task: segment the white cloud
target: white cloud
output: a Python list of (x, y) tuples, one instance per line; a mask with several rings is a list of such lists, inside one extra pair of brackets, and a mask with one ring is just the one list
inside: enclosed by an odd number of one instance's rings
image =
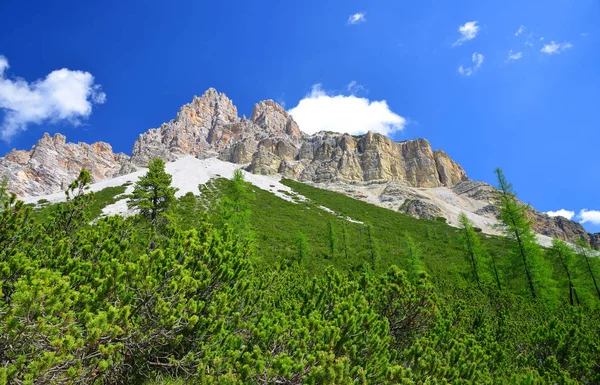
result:
[(521, 59), (522, 57), (522, 52), (518, 52), (514, 53), (512, 49), (508, 51), (508, 57), (506, 61), (507, 62), (515, 61)]
[(353, 95), (330, 95), (323, 90), (321, 84), (316, 84), (312, 87), (312, 91), (293, 108), (289, 112), (297, 122), (301, 130), (309, 134), (321, 131), (331, 131), (352, 134), (363, 134), (370, 131), (386, 135), (402, 130), (406, 124), (406, 119), (390, 110), (385, 100), (377, 101), (371, 101), (366, 98), (360, 98)]
[(457, 41), (453, 43), (453, 47), (462, 45), (465, 42), (473, 39), (476, 37), (480, 27), (477, 24), (479, 23), (476, 21), (470, 21), (459, 27), (458, 30), (460, 32), (461, 36)]
[(44, 78), (30, 83), (21, 78), (10, 79), (5, 76), (5, 70), (9, 68), (8, 61), (5, 57), (0, 55), (0, 109), (4, 110), (4, 118), (0, 126), (0, 135), (4, 140), (8, 140), (20, 131), (25, 131), (29, 124), (40, 124), (44, 122), (54, 122), (65, 120), (76, 126), (91, 114), (93, 104), (103, 104), (106, 100), (106, 94), (101, 91), (100, 85), (94, 84), (94, 78), (89, 72), (73, 71), (65, 68), (53, 71)]
[(519, 36), (520, 35), (526, 31), (526, 27), (523, 25), (521, 25), (518, 29), (515, 34), (515, 36)]
[(560, 216), (570, 220), (575, 216), (575, 212), (563, 209), (559, 209), (561, 210), (554, 211), (550, 211), (546, 212), (547, 215), (551, 217), (555, 217)]
[(467, 67), (459, 66), (458, 71), (458, 73), (464, 76), (469, 76), (476, 72), (482, 65), (484, 61), (484, 55), (476, 52), (472, 54), (472, 60), (473, 64), (471, 67)]
[(577, 216), (578, 221), (583, 224), (588, 222), (595, 225), (600, 225), (600, 211), (594, 210), (592, 210), (582, 209)]
[(348, 25), (352, 25), (361, 23), (366, 21), (365, 14), (366, 16), (366, 12), (360, 12), (349, 16), (347, 23)]
[(572, 48), (572, 44), (568, 42), (558, 43), (554, 41), (552, 41), (548, 44), (546, 44), (542, 47), (541, 52), (550, 55), (554, 54), (558, 54), (570, 48)]

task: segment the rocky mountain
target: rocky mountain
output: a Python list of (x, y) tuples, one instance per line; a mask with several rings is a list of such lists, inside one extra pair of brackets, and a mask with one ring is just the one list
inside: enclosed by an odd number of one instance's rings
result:
[[(35, 196), (61, 191), (76, 177), (82, 167), (88, 169), (96, 182), (133, 172), (146, 165), (153, 157), (170, 161), (190, 155), (200, 159), (214, 158), (238, 164), (254, 174), (282, 176), (310, 183), (317, 183), (320, 187), (334, 190), (418, 217), (430, 219), (443, 216), (453, 225), (459, 212), (470, 212), (486, 232), (493, 233), (497, 210), (494, 205), (494, 188), (486, 183), (470, 181), (462, 167), (441, 150), (433, 150), (428, 140), (420, 139), (396, 142), (385, 136), (369, 132), (362, 136), (325, 132), (309, 135), (303, 133), (289, 113), (281, 106), (269, 99), (256, 104), (249, 119), (239, 115), (236, 107), (226, 95), (211, 88), (182, 107), (173, 120), (139, 135), (133, 146), (131, 157), (121, 153), (115, 154), (109, 144), (100, 142), (91, 145), (67, 143), (63, 135), (57, 134), (52, 138), (46, 133), (30, 151), (13, 150), (0, 160), (0, 173), (8, 176), (10, 189), (21, 196)], [(533, 210), (531, 214), (537, 233), (570, 241), (585, 237), (593, 244), (600, 245), (600, 235), (590, 235), (577, 223), (561, 218), (552, 218)]]
[(14, 149), (4, 157), (0, 159), (0, 175), (8, 176), (9, 188), (20, 196), (35, 196), (63, 190), (77, 177), (82, 168), (87, 169), (95, 182), (116, 176), (129, 157), (122, 153), (115, 154), (109, 144), (102, 142), (92, 144), (80, 143), (67, 143), (65, 135), (57, 134), (52, 137), (45, 133), (42, 138), (28, 151)]

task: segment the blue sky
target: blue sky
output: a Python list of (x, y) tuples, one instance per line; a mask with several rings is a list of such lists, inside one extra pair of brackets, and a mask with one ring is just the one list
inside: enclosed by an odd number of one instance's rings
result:
[(69, 141), (107, 141), (118, 151), (129, 153), (138, 134), (174, 117), (179, 107), (212, 86), (228, 95), (242, 113), (249, 115), (255, 102), (273, 98), (301, 116), (307, 131), (324, 124), (356, 131), (370, 125), (398, 140), (423, 137), (458, 161), (473, 179), (494, 183), (492, 169), (501, 166), (523, 200), (542, 211), (567, 209), (591, 231), (600, 231), (600, 176), (596, 152), (600, 138), (597, 121), (600, 107), (600, 3), (595, 0), (561, 1), (349, 1), (186, 1), (65, 1), (57, 2), (4, 0), (0, 6), (0, 91), (1, 154), (14, 147), (28, 149), (45, 132), (66, 134)]

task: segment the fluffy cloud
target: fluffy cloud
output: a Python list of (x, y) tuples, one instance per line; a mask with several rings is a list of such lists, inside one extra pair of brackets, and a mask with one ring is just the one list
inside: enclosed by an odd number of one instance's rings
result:
[(554, 41), (552, 41), (548, 44), (546, 44), (542, 47), (541, 52), (550, 55), (554, 54), (558, 54), (572, 47), (573, 46), (572, 44), (568, 42), (558, 43)]
[(465, 42), (474, 39), (477, 35), (480, 27), (477, 24), (479, 23), (476, 21), (470, 21), (459, 27), (458, 30), (460, 32), (461, 36), (457, 41), (453, 43), (453, 47), (462, 45)]
[(364, 12), (360, 12), (349, 16), (347, 23), (348, 25), (352, 25), (361, 23), (366, 21), (365, 15), (367, 14)]
[(519, 36), (520, 35), (526, 31), (526, 27), (523, 25), (521, 25), (515, 33), (515, 36)]
[(508, 51), (508, 57), (506, 61), (507, 62), (515, 61), (521, 59), (522, 57), (522, 52), (518, 52), (514, 53), (512, 49)]
[(371, 101), (365, 98), (360, 98), (353, 95), (330, 95), (323, 90), (321, 84), (317, 84), (312, 87), (312, 91), (293, 108), (289, 112), (294, 118), (302, 131), (311, 134), (321, 131), (331, 131), (352, 134), (363, 134), (368, 130), (386, 135), (402, 130), (406, 124), (406, 119), (391, 111), (385, 100), (377, 101)]
[(584, 224), (589, 222), (590, 223), (596, 225), (600, 225), (600, 211), (594, 210), (592, 210), (582, 209), (577, 216), (580, 223)]
[(10, 79), (4, 74), (9, 67), (8, 59), (0, 54), (0, 108), (4, 113), (4, 118), (0, 125), (0, 135), (4, 140), (8, 140), (20, 131), (25, 131), (30, 124), (40, 124), (44, 122), (50, 122), (67, 121), (75, 125), (79, 124), (91, 114), (93, 104), (103, 104), (106, 100), (106, 94), (101, 92), (100, 85), (94, 84), (94, 78), (89, 72), (73, 71), (65, 68), (53, 71), (44, 78), (30, 83), (20, 78)]
[(575, 212), (563, 209), (559, 209), (561, 210), (554, 211), (550, 211), (546, 212), (547, 215), (551, 217), (555, 217), (560, 216), (570, 220), (575, 216)]
[(464, 76), (469, 76), (476, 72), (482, 65), (484, 61), (484, 55), (476, 52), (472, 54), (472, 60), (473, 64), (471, 67), (467, 67), (459, 66), (458, 71), (458, 73)]

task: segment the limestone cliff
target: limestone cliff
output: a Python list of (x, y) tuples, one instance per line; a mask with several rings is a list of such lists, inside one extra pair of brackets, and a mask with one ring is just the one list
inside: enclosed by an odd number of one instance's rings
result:
[(0, 160), (0, 174), (8, 177), (10, 190), (21, 196), (33, 196), (46, 194), (63, 190), (77, 177), (82, 168), (86, 168), (91, 174), (93, 181), (98, 181), (116, 176), (122, 166), (130, 158), (123, 153), (115, 154), (109, 144), (102, 142), (98, 142), (90, 145), (85, 143), (67, 143), (65, 135), (57, 134), (52, 137), (48, 134), (44, 135), (29, 151), (13, 150)]
[(209, 89), (200, 97), (195, 97), (191, 103), (182, 107), (175, 118), (169, 122), (140, 135), (134, 145), (130, 162), (124, 165), (120, 173), (127, 173), (157, 157), (170, 161), (182, 155), (192, 155), (199, 158), (218, 157), (223, 160), (247, 165), (248, 171), (259, 174), (281, 174), (288, 177), (306, 181), (329, 181), (338, 179), (364, 181), (377, 180), (391, 180), (400, 181), (414, 187), (426, 187), (451, 186), (468, 178), (461, 167), (442, 151), (433, 151), (429, 143), (424, 139), (396, 142), (382, 135), (369, 133), (360, 137), (324, 132), (313, 135), (303, 134), (291, 115), (280, 105), (270, 100), (262, 101), (255, 105), (250, 119), (238, 116), (237, 109), (225, 94)]

